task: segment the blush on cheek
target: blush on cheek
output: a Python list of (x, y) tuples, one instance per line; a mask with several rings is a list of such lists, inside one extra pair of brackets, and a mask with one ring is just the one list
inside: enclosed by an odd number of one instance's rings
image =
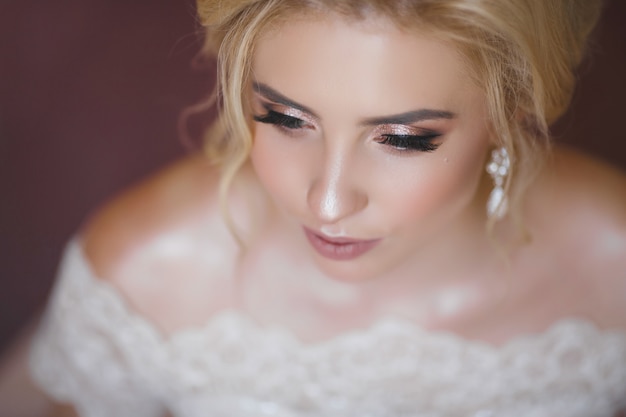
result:
[(274, 194), (275, 189), (280, 180), (282, 169), (281, 165), (277, 163), (278, 158), (262, 146), (255, 144), (253, 147), (250, 157), (255, 172), (262, 185), (270, 194)]
[(443, 168), (440, 173), (441, 179), (440, 187), (442, 195), (439, 197), (443, 200), (447, 200), (458, 205), (457, 210), (467, 206), (474, 200), (482, 177), (485, 173), (485, 162), (487, 151), (489, 145), (488, 134), (483, 125), (477, 122), (465, 127), (467, 132), (474, 133), (465, 137), (463, 146), (455, 146), (453, 151), (447, 156), (447, 161), (443, 162)]
[(262, 186), (272, 198), (277, 205), (284, 208), (288, 208), (292, 200), (297, 197), (298, 190), (302, 188), (298, 182), (301, 177), (302, 166), (297, 157), (287, 150), (272, 145), (273, 137), (255, 137), (255, 142), (250, 156), (253, 168)]
[(451, 166), (450, 178), (448, 186), (448, 191), (450, 200), (456, 199), (461, 205), (468, 205), (475, 198), (482, 174), (484, 170), (482, 162), (482, 155), (478, 154), (478, 156), (457, 161), (452, 161), (448, 164)]
[(441, 227), (441, 221), (446, 221), (457, 215), (470, 204), (476, 194), (482, 170), (481, 166), (477, 166), (478, 159), (469, 159), (455, 160), (451, 157), (448, 162), (442, 162), (442, 166), (429, 170), (429, 174), (423, 176), (416, 182), (406, 181), (394, 188), (393, 195), (389, 195), (385, 198), (395, 200), (395, 204), (399, 209), (399, 217), (423, 229), (436, 229)]

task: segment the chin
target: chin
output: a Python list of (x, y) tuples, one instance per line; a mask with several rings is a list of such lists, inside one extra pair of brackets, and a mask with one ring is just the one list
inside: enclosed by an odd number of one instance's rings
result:
[(322, 273), (330, 279), (345, 283), (356, 284), (363, 283), (377, 279), (377, 277), (381, 276), (381, 272), (376, 268), (372, 268), (369, 264), (369, 262), (363, 262), (362, 260), (338, 261), (322, 258), (318, 254), (315, 257), (315, 262)]

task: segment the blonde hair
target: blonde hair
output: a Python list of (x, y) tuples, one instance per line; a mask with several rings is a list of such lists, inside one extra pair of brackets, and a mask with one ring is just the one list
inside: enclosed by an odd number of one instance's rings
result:
[(576, 69), (583, 57), (588, 37), (599, 17), (601, 10), (601, 0), (197, 0), (199, 18), (206, 31), (204, 53), (218, 58), (218, 77), (216, 91), (220, 112), (217, 122), (207, 133), (206, 147), (209, 157), (221, 166), (223, 173), (220, 192), (223, 201), (234, 176), (248, 157), (252, 144), (247, 99), (252, 58), (256, 42), (266, 30), (280, 28), (280, 22), (296, 14), (336, 12), (348, 19), (366, 19), (373, 14), (387, 17), (401, 28), (431, 34), (455, 47), (463, 58), (470, 74), (485, 93), (495, 144), (506, 148), (512, 161), (512, 172), (505, 185), (512, 207), (516, 206), (528, 185), (549, 153), (549, 125), (566, 111), (574, 90)]

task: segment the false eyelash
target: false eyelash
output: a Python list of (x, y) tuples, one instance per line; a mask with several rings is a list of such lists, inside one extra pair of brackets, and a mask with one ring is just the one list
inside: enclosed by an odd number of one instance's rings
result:
[(305, 121), (302, 120), (295, 117), (271, 110), (268, 110), (268, 113), (266, 115), (258, 116), (253, 117), (255, 121), (263, 123), (276, 125), (288, 129), (299, 129), (304, 127)]
[(427, 135), (382, 135), (383, 140), (380, 140), (379, 143), (393, 147), (400, 151), (410, 151), (433, 152), (440, 146), (431, 141), (440, 135), (439, 134), (431, 134)]

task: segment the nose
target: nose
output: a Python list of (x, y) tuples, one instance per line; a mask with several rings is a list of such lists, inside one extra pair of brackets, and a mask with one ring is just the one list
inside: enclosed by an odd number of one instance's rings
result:
[(348, 158), (337, 156), (327, 159), (316, 177), (312, 180), (307, 193), (307, 201), (310, 209), (322, 223), (333, 224), (362, 210), (368, 205), (368, 199), (366, 193), (358, 185), (358, 174), (348, 165)]

